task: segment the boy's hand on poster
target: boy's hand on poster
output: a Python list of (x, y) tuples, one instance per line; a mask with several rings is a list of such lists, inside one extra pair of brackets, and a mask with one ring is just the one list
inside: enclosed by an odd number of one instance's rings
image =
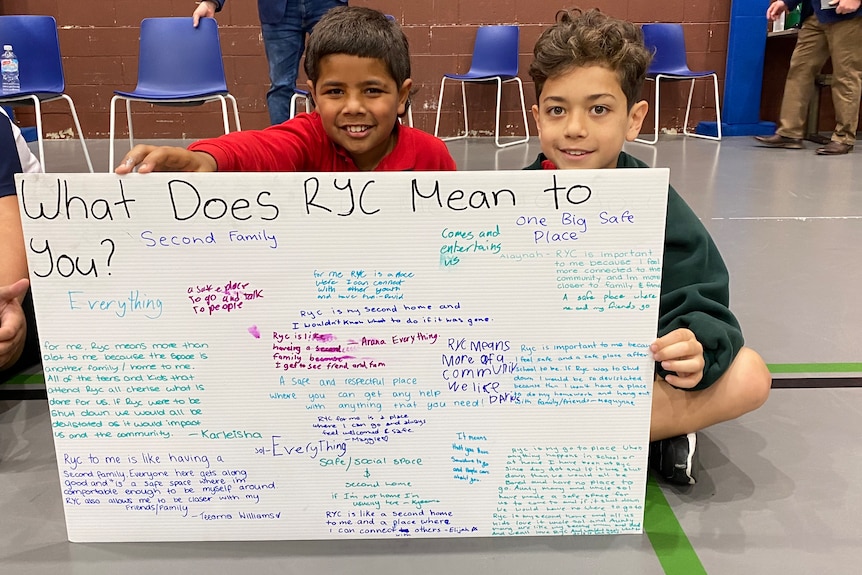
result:
[(660, 363), (663, 369), (673, 372), (677, 375), (669, 374), (664, 379), (670, 384), (679, 388), (691, 388), (696, 386), (701, 380), (705, 363), (702, 345), (691, 330), (684, 328), (679, 328), (655, 340), (650, 347), (655, 360)]
[(0, 286), (0, 368), (10, 365), (16, 361), (22, 352), (26, 336), (26, 318), (20, 303), (29, 286), (29, 279), (21, 279), (10, 285)]
[(121, 175), (131, 173), (137, 167), (138, 173), (147, 173), (156, 171), (179, 172), (212, 172), (217, 171), (217, 164), (213, 157), (203, 152), (193, 152), (180, 147), (141, 145), (136, 145), (124, 158), (122, 162), (115, 168), (115, 173)]

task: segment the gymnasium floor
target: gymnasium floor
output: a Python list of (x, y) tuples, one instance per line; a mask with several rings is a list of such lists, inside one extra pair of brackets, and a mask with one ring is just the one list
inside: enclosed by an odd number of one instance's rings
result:
[[(309, 542), (78, 544), (67, 543), (47, 406), (43, 401), (0, 401), (0, 510), (4, 534), (0, 541), (0, 572), (20, 574), (207, 573), (528, 573), (734, 574), (738, 573), (829, 574), (857, 573), (862, 550), (862, 498), (852, 488), (862, 469), (862, 450), (857, 439), (862, 433), (862, 310), (857, 304), (862, 285), (862, 149), (843, 157), (818, 157), (811, 142), (805, 151), (755, 148), (749, 138), (727, 138), (722, 143), (664, 135), (657, 146), (630, 144), (626, 150), (654, 166), (671, 168), (671, 183), (701, 217), (715, 239), (731, 271), (732, 306), (741, 321), (748, 345), (763, 354), (777, 381), (768, 403), (757, 412), (699, 433), (698, 485), (684, 488), (650, 484), (647, 491), (646, 535), (634, 536)], [(518, 169), (532, 161), (539, 149), (534, 137), (531, 143), (498, 150), (490, 139), (468, 139), (448, 143), (461, 170)], [(85, 164), (77, 141), (47, 142), (48, 169), (53, 172), (85, 172)], [(107, 141), (90, 141), (90, 151), (97, 169), (107, 168)]]

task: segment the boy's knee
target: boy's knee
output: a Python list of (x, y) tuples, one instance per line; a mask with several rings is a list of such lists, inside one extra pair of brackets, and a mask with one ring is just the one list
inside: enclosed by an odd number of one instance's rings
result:
[(743, 384), (739, 386), (739, 391), (743, 394), (742, 403), (747, 407), (746, 411), (752, 411), (765, 404), (771, 389), (772, 377), (765, 363), (759, 354), (750, 348), (742, 347), (734, 363), (739, 362), (737, 375)]

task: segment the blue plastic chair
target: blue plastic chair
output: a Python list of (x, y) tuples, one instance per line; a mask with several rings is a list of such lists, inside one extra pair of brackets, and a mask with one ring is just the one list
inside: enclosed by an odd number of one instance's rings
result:
[[(444, 140), (454, 140), (468, 137), (469, 133), (465, 84), (469, 82), (489, 83), (496, 82), (496, 106), (495, 143), (499, 148), (524, 143), (529, 140), (529, 130), (522, 82), (518, 76), (519, 36), (519, 27), (512, 25), (479, 26), (476, 36), (470, 69), (466, 74), (443, 74), (438, 103), (434, 135), (438, 135), (444, 88), (447, 79), (461, 82), (464, 125), (464, 135), (442, 138)], [(519, 89), (526, 138), (511, 142), (500, 143), (500, 123), (502, 83), (517, 82)]]
[(198, 28), (193, 28), (192, 17), (173, 17), (169, 18), (147, 18), (141, 22), (137, 86), (132, 92), (115, 91), (111, 102), (109, 140), (109, 171), (114, 169), (115, 103), (125, 99), (130, 147), (134, 145), (131, 109), (130, 103), (134, 101), (167, 106), (194, 106), (216, 101), (221, 103), (225, 134), (230, 131), (226, 100), (230, 100), (233, 106), (234, 121), (237, 132), (241, 129), (236, 99), (229, 93), (226, 82), (217, 24), (213, 18), (201, 18)]
[[(683, 135), (721, 141), (721, 122), (717, 76), (714, 71), (691, 71), (688, 66), (682, 25), (674, 23), (651, 23), (642, 25), (645, 46), (655, 54), (646, 74), (646, 79), (655, 82), (655, 132), (652, 140), (636, 138), (635, 141), (648, 144), (654, 144), (658, 141), (660, 100), (660, 81), (691, 81), (683, 129)], [(687, 131), (695, 79), (710, 77), (713, 81), (717, 123), (717, 136), (705, 135)]]
[(35, 109), (36, 127), (39, 159), (44, 172), (46, 166), (42, 120), (42, 108), (40, 104), (62, 99), (68, 103), (90, 172), (93, 168), (73, 100), (65, 93), (65, 83), (56, 22), (52, 16), (32, 15), (0, 15), (0, 44), (11, 44), (19, 62), (20, 91), (13, 94), (0, 94), (0, 104), (33, 105)]

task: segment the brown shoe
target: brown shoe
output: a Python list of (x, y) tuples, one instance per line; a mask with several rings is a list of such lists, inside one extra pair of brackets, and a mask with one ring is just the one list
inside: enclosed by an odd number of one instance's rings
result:
[(755, 136), (755, 139), (764, 147), (791, 149), (802, 149), (803, 147), (802, 139), (785, 137), (778, 134), (774, 134), (770, 136)]
[(816, 152), (819, 155), (843, 155), (848, 153), (854, 149), (853, 145), (843, 143), (834, 141), (830, 141), (826, 146), (817, 149)]

